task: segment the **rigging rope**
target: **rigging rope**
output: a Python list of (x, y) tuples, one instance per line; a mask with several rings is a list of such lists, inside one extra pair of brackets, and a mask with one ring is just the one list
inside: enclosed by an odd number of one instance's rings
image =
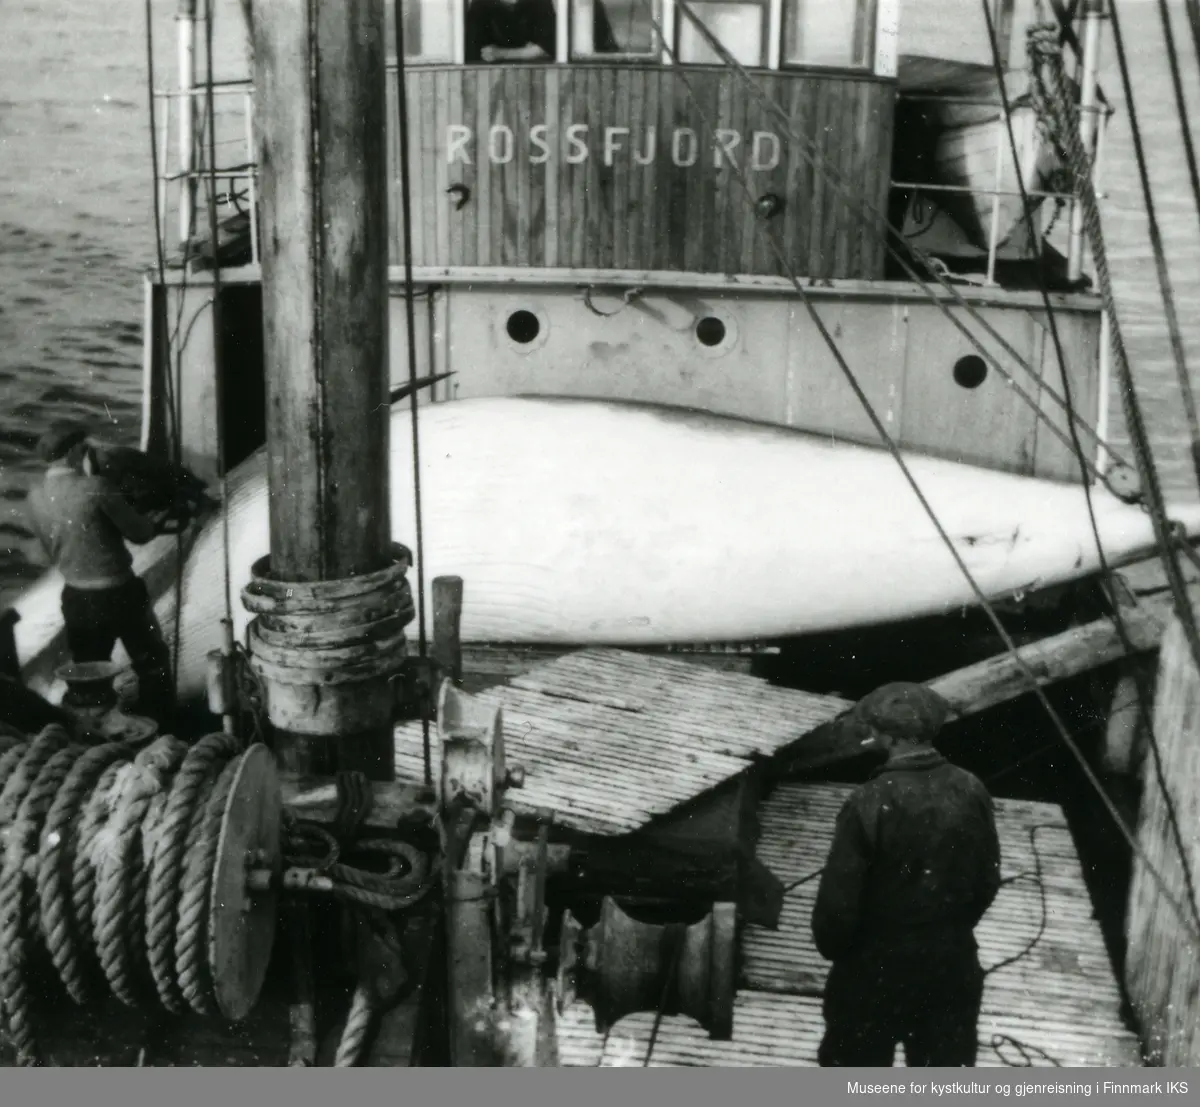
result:
[(1187, 15), (1194, 49), (1198, 63), (1200, 63), (1200, 0), (1184, 0)]
[[(1165, 803), (1176, 850), (1182, 867), (1188, 898), (1196, 923), (1200, 927), (1200, 907), (1197, 903), (1191, 866), (1178, 822), (1175, 804), (1167, 786), (1161, 752), (1152, 724), (1151, 693), (1141, 670), (1135, 665), (1132, 671), (1142, 719), (1147, 720), (1146, 733), (1156, 774), (1156, 781)], [(1132, 659), (1136, 653), (1118, 602), (1114, 573), (1105, 554), (1097, 523), (1086, 471), (1081, 471), (1081, 481), (1101, 570), (1106, 582), (1110, 599), (1111, 617), (1126, 660)], [(981, 0), (991, 42), (995, 70), (1003, 102), (1011, 151), (1016, 166), (1020, 164), (1019, 156), (991, 12), (987, 0)], [(1055, 340), (1063, 386), (1070, 401), (1070, 388), (1051, 304), (1043, 282), (1040, 282)], [(1032, 237), (1033, 228), (1031, 208), (1022, 175), (1017, 173), (1025, 217)], [(1065, 159), (1068, 166), (1073, 165), (1091, 181), (1091, 160), (1086, 158), (1083, 164), (1073, 163), (1068, 155)], [(1082, 447), (1076, 438), (1077, 455), (1083, 470)], [(1048, 24), (1042, 39), (1048, 38), (1051, 29)], [(1147, 462), (1153, 469), (1153, 458)], [(1061, 52), (1061, 33), (1058, 40)]]
[[(221, 262), (218, 237), (219, 231), (216, 209), (217, 178), (216, 173), (214, 61), (213, 41), (215, 18), (214, 0), (206, 0), (205, 38), (206, 48), (206, 108), (208, 136), (209, 185), (206, 200), (212, 252), (212, 313), (218, 465), (221, 488), (224, 605), (227, 634), (232, 625), (233, 614), (227, 459), (227, 414), (225, 410), (226, 388), (224, 361), (222, 346)], [(178, 622), (182, 613), (177, 613)]]
[[(152, 166), (152, 191), (158, 284), (166, 304), (166, 270), (163, 223), (159, 189), (160, 157), (158, 145), (154, 65), (154, 49), (152, 0), (145, 0), (144, 10), (150, 147)], [(169, 447), (177, 464), (180, 460), (181, 450), (179, 423), (172, 359), (174, 336), (161, 335), (162, 362)], [(182, 602), (182, 566), (184, 558), (184, 536), (182, 529), (176, 536), (176, 612), (180, 611)], [(178, 661), (180, 650), (180, 621), (176, 618), (171, 655), (171, 679), (176, 692), (178, 687)], [(154, 296), (152, 291), (150, 325), (153, 332), (157, 330), (158, 313), (154, 309)], [(163, 324), (167, 322), (167, 312), (163, 311)], [(187, 102), (187, 110), (191, 110), (190, 98)], [(148, 341), (151, 336), (143, 336), (143, 341)]]
[[(1121, 396), (1137, 461), (1148, 497), (1148, 507), (1178, 619), (1188, 642), (1194, 662), (1200, 670), (1200, 631), (1181, 570), (1148, 435), (1135, 388), (1118, 321), (1097, 202), (1075, 116), (1073, 99), (1066, 94), (1061, 64), (1061, 48), (1042, 25), (1029, 30), (1029, 44), (1032, 68), (1043, 100), (1057, 124), (1058, 139), (1068, 153), (1068, 165), (1076, 179), (1076, 192), (1081, 196), (1094, 263), (1110, 317), (1110, 339), (1121, 383)], [(1200, 928), (1200, 913), (1194, 881), (1166, 782), (1157, 742), (1151, 734), (1149, 742), (1159, 787), (1165, 797), (1169, 818), (1180, 856), (1194, 924)], [(1113, 4), (1114, 34), (1128, 95), (1131, 90)]]
[[(424, 553), (419, 434), (417, 365), (413, 287), (411, 192), (404, 38), (403, 0), (395, 0), (394, 15), (395, 44), (397, 59), (397, 94), (404, 264), (406, 294), (405, 299), (410, 390), (410, 401), (416, 534), (419, 653), (423, 660), (427, 655), (425, 586), (426, 563)], [(427, 787), (432, 785), (432, 768), (430, 726), (427, 710), (421, 710), (424, 776)]]
[[(705, 27), (702, 33), (725, 65), (739, 76), (759, 104), (775, 118), (782, 132), (812, 170), (827, 182), (847, 206), (858, 211), (868, 224), (886, 232), (884, 239), (885, 250), (982, 357), (1006, 380), (1066, 447), (1071, 450), (1071, 442), (1031, 397), (1016, 382), (1009, 371), (949, 307), (930, 284), (920, 276), (903, 252), (892, 245), (891, 238), (903, 239), (902, 232), (888, 220), (886, 213), (868, 199), (835, 167), (826, 164), (812, 139), (797, 133), (786, 110), (763, 91), (741, 63), (728, 52)], [(1118, 466), (1126, 467), (1127, 463), (1111, 445), (1103, 441), (1092, 427), (1068, 406), (1065, 400), (1040, 374), (1012, 344), (943, 274), (936, 259), (927, 254), (914, 243), (908, 241), (907, 250), (929, 273), (946, 294), (1026, 373), (1032, 378), (1047, 398), (1063, 408), (1068, 418), (1074, 418), (1079, 429)], [(1089, 471), (1119, 496), (1107, 476), (1097, 472), (1093, 463), (1089, 463)], [(691, 21), (695, 18), (687, 4), (681, 3), (680, 8)], [(661, 42), (663, 30), (651, 14), (651, 21)]]
[[(1173, 289), (1153, 196), (1120, 23), (1117, 0), (1109, 0), (1114, 44), (1129, 114), (1130, 127), (1140, 184), (1148, 220), (1148, 229), (1164, 306), (1171, 349), (1189, 430), (1193, 470), (1200, 489), (1200, 418), (1188, 373)], [(1186, 115), (1181, 117), (1194, 188), (1198, 186)], [(1174, 53), (1168, 15), (1164, 12), (1165, 25), (1172, 71), (1177, 76), (1177, 60)], [(1200, 653), (1196, 659), (1200, 665)]]
[[(1200, 219), (1200, 174), (1191, 130), (1188, 107), (1180, 70), (1179, 59), (1167, 0), (1158, 0), (1158, 5), (1179, 123), (1183, 142), (1193, 200)], [(1193, 453), (1194, 464), (1200, 464)]]
[[(1131, 848), (1143, 861), (1148, 872), (1194, 943), (1200, 948), (1200, 927), (1176, 899), (1162, 874), (1149, 858), (1098, 779), (1089, 762), (1046, 695), (1036, 674), (1020, 654), (1015, 643), (951, 539), (912, 473), (900, 450), (870, 401), (779, 244), (767, 229), (766, 237), (777, 262), (789, 279), (880, 439), (891, 454), (987, 617), (1028, 682), (1032, 693), (1038, 698), (1057, 732)], [(678, 7), (720, 58), (729, 59), (728, 52), (692, 10), (687, 0), (679, 0)], [(755, 197), (744, 173), (721, 144), (715, 143), (752, 203)], [(711, 136), (716, 134), (692, 90), (683, 69), (678, 69), (678, 76), (687, 89), (698, 116)], [(661, 24), (655, 19), (654, 25), (664, 51), (677, 62), (674, 52), (663, 34)]]

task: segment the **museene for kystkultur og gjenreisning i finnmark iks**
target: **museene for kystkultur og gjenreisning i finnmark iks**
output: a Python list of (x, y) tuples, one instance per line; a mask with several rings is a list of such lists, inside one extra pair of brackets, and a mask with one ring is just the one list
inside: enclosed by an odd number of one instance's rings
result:
[(1190, 1083), (1182, 1080), (1160, 1080), (1141, 1082), (1096, 1081), (1092, 1082), (1043, 1082), (985, 1083), (972, 1080), (941, 1083), (912, 1081), (893, 1083), (867, 1083), (849, 1080), (846, 1092), (851, 1095), (880, 1095), (931, 1094), (939, 1096), (974, 1095), (994, 1094), (1019, 1097), (1036, 1094), (1115, 1095), (1164, 1095), (1187, 1094)]

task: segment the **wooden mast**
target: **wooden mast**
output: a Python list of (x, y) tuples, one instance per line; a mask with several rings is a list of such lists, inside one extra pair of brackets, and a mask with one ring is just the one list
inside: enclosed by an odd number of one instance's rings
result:
[[(322, 583), (380, 571), (390, 565), (387, 265), (386, 74), (385, 0), (254, 0), (252, 28), (262, 220), (262, 272), (272, 579)], [(277, 751), (286, 766), (301, 771), (358, 768), (378, 778), (392, 777), (392, 723), (377, 710), (378, 719), (357, 734), (330, 736), (277, 732)]]

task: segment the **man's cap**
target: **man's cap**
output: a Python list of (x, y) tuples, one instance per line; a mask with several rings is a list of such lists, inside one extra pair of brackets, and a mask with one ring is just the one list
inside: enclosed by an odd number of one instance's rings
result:
[(923, 684), (908, 682), (894, 682), (882, 686), (861, 699), (854, 710), (860, 719), (887, 735), (912, 741), (931, 741), (941, 729), (949, 717), (951, 709), (946, 700)]
[(74, 422), (60, 421), (53, 424), (39, 439), (36, 448), (37, 455), (43, 462), (54, 462), (66, 456), (73, 448), (87, 440), (88, 434), (86, 427)]

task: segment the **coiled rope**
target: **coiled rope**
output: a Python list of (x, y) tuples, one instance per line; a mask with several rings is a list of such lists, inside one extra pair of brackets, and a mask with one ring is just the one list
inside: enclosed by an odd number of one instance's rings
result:
[[(40, 1063), (27, 971), (36, 958), (49, 961), (71, 999), (80, 1004), (97, 999), (103, 988), (131, 1008), (156, 1002), (172, 1013), (218, 1014), (211, 965), (209, 914), (222, 820), (242, 756), (239, 740), (223, 732), (209, 735), (190, 747), (173, 736), (162, 736), (140, 751), (123, 742), (85, 748), (74, 744), (64, 729), (54, 724), (29, 741), (0, 735), (0, 835), (5, 845), (0, 860), (0, 991), (9, 1039), (22, 1066)], [(285, 863), (315, 869), (325, 892), (357, 910), (396, 912), (413, 906), (429, 891), (431, 867), (427, 854), (407, 842), (372, 837), (346, 844), (320, 825), (292, 820), (285, 814)], [(355, 1064), (377, 1005), (368, 991), (359, 991), (338, 1054), (338, 1064)]]
[(205, 738), (191, 748), (173, 736), (162, 736), (140, 751), (122, 742), (87, 748), (73, 744), (64, 729), (51, 725), (29, 743), (5, 739), (0, 756), (0, 832), (6, 839), (0, 878), (0, 988), (9, 1037), (21, 1065), (37, 1064), (39, 1055), (26, 972), (40, 946), (71, 998), (80, 1003), (96, 997), (98, 982), (127, 1006), (140, 1006), (154, 994), (171, 1011), (216, 1012), (208, 963), (208, 913), (219, 831), (229, 790), (240, 762), (238, 743), (223, 733)]

